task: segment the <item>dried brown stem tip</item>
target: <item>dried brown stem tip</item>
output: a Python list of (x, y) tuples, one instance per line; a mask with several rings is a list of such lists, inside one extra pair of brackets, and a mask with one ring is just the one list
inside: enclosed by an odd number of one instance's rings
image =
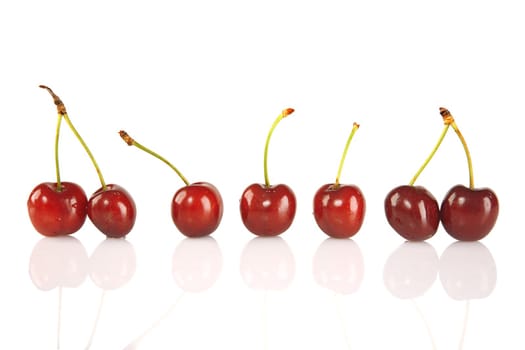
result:
[(446, 125), (451, 125), (454, 121), (454, 119), (449, 110), (443, 107), (440, 107), (439, 110), (445, 124)]
[(58, 96), (48, 87), (44, 85), (39, 85), (39, 87), (44, 89), (48, 91), (52, 97), (54, 102), (57, 107), (57, 110), (59, 114), (63, 115), (67, 114), (67, 112), (64, 104)]
[(283, 117), (286, 117), (294, 112), (294, 109), (292, 108), (288, 108), (284, 110), (283, 111), (282, 113)]
[(122, 130), (118, 132), (120, 136), (129, 146), (132, 146), (134, 143), (134, 139), (128, 135), (128, 133)]

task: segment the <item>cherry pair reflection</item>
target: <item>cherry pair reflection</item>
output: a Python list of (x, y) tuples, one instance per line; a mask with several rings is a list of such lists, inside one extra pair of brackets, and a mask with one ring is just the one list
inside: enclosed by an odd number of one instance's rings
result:
[(480, 242), (465, 242), (457, 241), (448, 246), (439, 257), (433, 246), (426, 242), (406, 242), (401, 245), (390, 255), (385, 264), (383, 272), (384, 285), (391, 294), (401, 299), (412, 299), (422, 296), (431, 288), (438, 276), (442, 286), (449, 297), (455, 300), (466, 300), (486, 298), (491, 294), (495, 287), (497, 279), (497, 271), (496, 264), (490, 251)]
[(108, 238), (101, 242), (89, 256), (83, 245), (77, 238), (70, 236), (52, 238), (46, 237), (37, 242), (30, 256), (29, 267), (30, 278), (35, 286), (40, 290), (47, 291), (57, 288), (77, 288), (83, 283), (88, 275), (95, 285), (104, 290), (111, 290), (119, 288), (128, 283), (134, 275), (136, 267), (136, 257), (134, 248), (130, 242), (126, 240)]
[[(384, 204), (385, 213), (389, 224), (398, 234), (410, 241), (421, 241), (433, 237), (437, 231), (440, 222), (448, 234), (457, 240), (466, 241), (476, 241), (484, 238), (493, 228), (497, 220), (499, 209), (499, 203), (496, 195), (490, 188), (475, 188), (474, 183), (473, 168), (470, 154), (465, 140), (449, 111), (444, 108), (440, 108), (440, 112), (445, 124), (443, 131), (435, 147), (408, 185), (403, 185), (395, 188), (387, 194)], [(450, 127), (452, 127), (462, 143), (467, 159), (469, 174), (469, 188), (459, 184), (451, 188), (445, 196), (440, 205), (430, 191), (422, 186), (415, 186), (414, 183), (436, 152)]]
[[(38, 185), (32, 190), (27, 201), (27, 207), (30, 220), (36, 230), (41, 234), (49, 237), (69, 235), (78, 231), (84, 224), (87, 216), (97, 229), (107, 236), (116, 238), (126, 236), (134, 226), (136, 214), (136, 208), (132, 197), (122, 186), (115, 184), (106, 184), (99, 167), (90, 150), (70, 120), (64, 104), (56, 94), (48, 86), (41, 85), (40, 87), (47, 90), (51, 95), (57, 108), (58, 116), (55, 139), (55, 158), (56, 182), (45, 182)], [(99, 177), (101, 187), (92, 194), (89, 199), (80, 185), (70, 182), (62, 181), (60, 176), (59, 159), (59, 138), (62, 119), (66, 122), (89, 156)]]

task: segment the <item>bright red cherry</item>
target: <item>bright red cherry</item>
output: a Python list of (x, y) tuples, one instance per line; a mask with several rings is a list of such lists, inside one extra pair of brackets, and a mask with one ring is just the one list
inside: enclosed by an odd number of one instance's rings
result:
[(42, 183), (36, 186), (31, 192), (27, 202), (28, 213), (32, 224), (39, 233), (45, 236), (52, 236), (69, 235), (79, 230), (83, 225), (85, 221), (87, 213), (87, 199), (84, 190), (77, 184), (70, 182), (62, 182), (60, 177), (59, 156), (59, 138), (62, 119), (62, 112), (65, 112), (65, 107), (64, 110), (59, 110), (54, 145), (55, 159), (56, 183), (46, 182)]
[(125, 189), (118, 185), (113, 184), (107, 185), (103, 177), (100, 169), (93, 155), (85, 142), (73, 125), (68, 115), (64, 104), (58, 96), (48, 87), (44, 85), (40, 85), (39, 87), (47, 90), (52, 97), (57, 108), (60, 119), (64, 119), (88, 155), (94, 166), (98, 175), (102, 187), (94, 193), (87, 202), (87, 215), (95, 226), (104, 234), (108, 237), (118, 238), (126, 236), (131, 230), (135, 223), (136, 211), (135, 205), (131, 196)]
[(134, 146), (146, 152), (167, 164), (176, 172), (186, 185), (178, 190), (174, 195), (171, 206), (171, 212), (173, 221), (178, 230), (187, 237), (202, 237), (212, 234), (218, 227), (221, 221), (223, 213), (223, 200), (217, 188), (212, 184), (205, 182), (198, 182), (191, 184), (187, 180), (178, 169), (163, 157), (142, 145), (129, 136), (125, 131), (121, 130), (119, 133), (123, 140), (130, 146)]
[(127, 190), (120, 186), (115, 184), (107, 184), (105, 189), (102, 187), (95, 192), (89, 199), (87, 212), (88, 216), (94, 225), (96, 227), (108, 237), (115, 238), (120, 238), (126, 236), (132, 229), (134, 225), (136, 216), (136, 206), (133, 199)]
[(481, 239), (488, 235), (496, 223), (499, 211), (499, 203), (496, 195), (490, 188), (475, 188), (474, 183), (472, 161), (466, 142), (449, 111), (444, 108), (440, 108), (441, 117), (451, 120), (451, 125), (462, 143), (467, 159), (469, 171), (469, 188), (462, 185), (457, 185), (450, 189), (444, 198), (441, 204), (441, 221), (444, 228), (449, 235), (458, 240), (463, 241), (476, 241)]
[(444, 119), (445, 126), (436, 144), (430, 154), (411, 180), (408, 185), (399, 186), (390, 191), (387, 195), (384, 202), (384, 207), (387, 220), (391, 227), (400, 235), (404, 238), (410, 241), (420, 241), (428, 239), (434, 236), (437, 231), (440, 219), (439, 204), (433, 195), (425, 188), (421, 186), (413, 186), (416, 180), (428, 164), (438, 149), (444, 138), (451, 124), (451, 119)]
[(366, 207), (364, 196), (358, 186), (338, 183), (349, 145), (360, 124), (354, 123), (352, 130), (348, 138), (339, 167), (335, 183), (322, 185), (315, 194), (313, 202), (314, 216), (316, 222), (323, 232), (329, 236), (335, 238), (348, 238), (354, 236), (360, 229), (364, 219)]
[(420, 241), (428, 239), (436, 234), (440, 220), (439, 206), (437, 201), (433, 195), (425, 188), (421, 186), (406, 185), (402, 185), (389, 192), (385, 199), (384, 207), (386, 216), (389, 224), (398, 234), (407, 240), (412, 241)]
[(33, 189), (28, 199), (27, 204), (30, 220), (36, 230), (41, 234), (49, 237), (67, 235), (74, 233), (82, 227), (86, 218), (86, 212), (87, 200), (86, 195), (81, 187), (75, 183), (67, 182), (61, 182), (59, 191), (57, 183), (46, 182), (38, 185)]
[(273, 132), (278, 123), (284, 118), (293, 113), (293, 109), (289, 108), (282, 111), (274, 122), (267, 136), (264, 153), (264, 168), (265, 184), (252, 184), (245, 189), (240, 200), (240, 210), (242, 222), (249, 231), (258, 236), (276, 236), (286, 231), (291, 225), (295, 216), (296, 208), (296, 200), (295, 195), (291, 188), (285, 184), (271, 185), (268, 178), (267, 161), (268, 148), (270, 139)]
[(197, 182), (181, 188), (176, 192), (172, 200), (171, 211), (173, 221), (177, 228), (185, 235), (189, 237), (201, 237), (206, 236), (214, 232), (219, 227), (223, 212), (223, 204), (221, 196), (217, 188), (212, 184), (205, 182)]

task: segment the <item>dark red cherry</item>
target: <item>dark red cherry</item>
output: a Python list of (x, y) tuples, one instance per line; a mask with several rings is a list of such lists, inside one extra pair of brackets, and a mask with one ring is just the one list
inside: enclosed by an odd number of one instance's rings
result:
[(441, 221), (446, 232), (455, 239), (463, 241), (476, 241), (485, 237), (493, 228), (497, 219), (499, 210), (499, 204), (497, 196), (492, 190), (487, 188), (475, 189), (471, 189), (462, 185), (455, 185), (445, 196), (441, 205)]
[(240, 209), (242, 221), (247, 229), (254, 234), (260, 236), (276, 236), (286, 231), (292, 225), (296, 210), (296, 198), (291, 188), (284, 184), (266, 186), (263, 184), (252, 184), (246, 188), (242, 195), (240, 202)]
[(68, 235), (74, 233), (80, 229), (85, 221), (87, 213), (87, 198), (85, 193), (79, 185), (69, 182), (61, 182), (61, 189), (57, 190), (57, 183), (46, 182), (38, 185), (31, 192), (27, 202), (28, 213), (32, 224), (37, 231), (42, 235), (51, 237), (55, 236)]
[(217, 229), (221, 221), (223, 213), (223, 203), (222, 198), (217, 188), (212, 184), (205, 182), (197, 182), (190, 185), (185, 186), (179, 189), (175, 194), (172, 201), (171, 210), (173, 222), (181, 233), (188, 237), (201, 237), (209, 235)]
[(354, 236), (361, 228), (364, 218), (366, 206), (364, 197), (360, 189), (354, 185), (345, 185), (325, 184), (319, 188), (314, 197), (313, 203), (314, 209), (314, 217), (321, 230), (329, 236), (335, 238), (348, 238)]
[(95, 192), (88, 201), (87, 215), (95, 226), (104, 234), (108, 237), (115, 238), (120, 238), (125, 236), (130, 232), (134, 225), (136, 217), (136, 207), (133, 199), (126, 189), (117, 184), (108, 184), (105, 189), (102, 187)]
[(437, 231), (440, 220), (439, 206), (434, 196), (428, 190), (421, 186), (402, 185), (389, 192), (385, 199), (384, 205), (386, 217), (391, 227), (400, 235), (404, 238), (410, 241), (421, 241), (431, 238)]

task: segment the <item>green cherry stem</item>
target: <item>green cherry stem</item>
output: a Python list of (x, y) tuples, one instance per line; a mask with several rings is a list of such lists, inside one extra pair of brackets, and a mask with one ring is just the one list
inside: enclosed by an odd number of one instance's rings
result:
[(463, 146), (466, 156), (468, 165), (469, 177), (469, 185), (470, 189), (474, 189), (474, 181), (473, 168), (471, 156), (465, 139), (459, 129), (453, 117), (447, 108), (440, 107), (440, 113), (444, 119), (450, 119), (450, 124), (456, 133), (460, 140)]
[(445, 126), (437, 142), (432, 151), (419, 169), (410, 181), (408, 184), (412, 186), (431, 160), (436, 152), (440, 146), (453, 120), (452, 118), (445, 118), (444, 116), (444, 122)]
[(166, 159), (155, 152), (144, 146), (136, 141), (126, 132), (126, 131), (122, 130), (118, 132), (120, 136), (129, 146), (134, 146), (151, 155), (160, 160), (166, 164), (176, 172), (177, 174), (186, 185), (190, 184), (189, 182), (177, 168)]
[(346, 157), (349, 146), (352, 140), (355, 133), (360, 126), (360, 125), (354, 122), (353, 127), (348, 138), (341, 158), (335, 182), (335, 188), (338, 188), (340, 183), (340, 177)]
[(57, 108), (58, 113), (60, 117), (61, 117), (65, 120), (69, 127), (83, 147), (93, 164), (95, 168), (101, 184), (103, 190), (106, 190), (107, 186), (102, 175), (100, 168), (97, 163), (92, 153), (85, 142), (76, 129), (73, 125), (68, 115), (64, 104), (58, 96), (48, 87), (44, 85), (39, 85), (39, 87), (44, 89), (48, 91), (52, 97)]
[(56, 128), (55, 143), (54, 148), (55, 162), (55, 166), (57, 187), (57, 191), (60, 192), (62, 191), (62, 186), (60, 173), (59, 160), (59, 138), (60, 130), (61, 126), (62, 116), (61, 114), (58, 114), (58, 116)]
[(289, 115), (294, 112), (294, 109), (290, 108), (288, 108), (283, 110), (275, 120), (272, 125), (267, 137), (264, 150), (264, 173), (265, 185), (266, 187), (270, 187), (270, 183), (268, 175), (268, 169), (267, 165), (268, 151), (270, 139), (272, 135), (274, 130), (278, 124), (281, 120)]

